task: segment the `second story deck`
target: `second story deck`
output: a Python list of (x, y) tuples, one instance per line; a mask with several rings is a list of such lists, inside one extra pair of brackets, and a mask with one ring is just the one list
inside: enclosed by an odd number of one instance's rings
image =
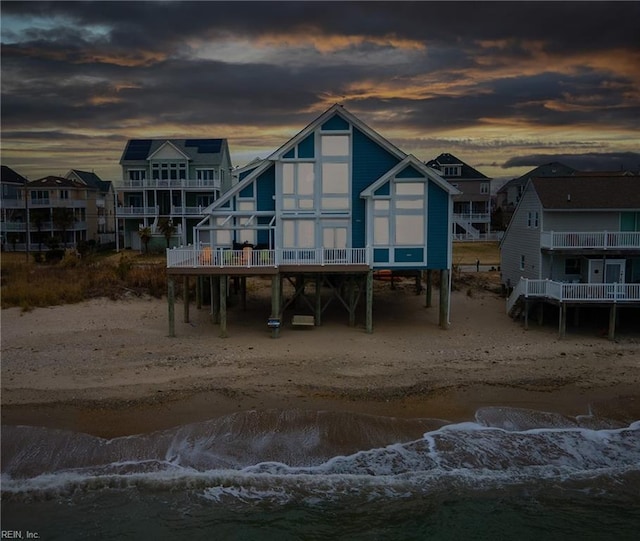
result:
[(278, 272), (293, 272), (297, 270), (304, 272), (366, 272), (371, 268), (372, 254), (368, 248), (353, 248), (337, 249), (333, 248), (285, 249), (274, 250), (246, 248), (239, 250), (213, 248), (203, 245), (175, 248), (167, 250), (167, 271), (171, 274), (274, 274)]
[(548, 251), (559, 250), (580, 250), (584, 249), (609, 250), (640, 251), (640, 232), (620, 231), (576, 232), (543, 231), (541, 234), (541, 248)]

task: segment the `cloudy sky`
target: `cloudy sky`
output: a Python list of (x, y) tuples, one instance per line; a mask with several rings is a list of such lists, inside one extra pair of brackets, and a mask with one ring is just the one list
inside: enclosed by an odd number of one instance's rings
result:
[(397, 146), (424, 161), (449, 151), (494, 179), (514, 178), (542, 163), (557, 160), (582, 169), (640, 169), (639, 121), (640, 117), (640, 2), (255, 2), (1, 2), (2, 163), (33, 179), (50, 174), (63, 174), (71, 168), (94, 170), (106, 181), (122, 177), (118, 163), (127, 139), (146, 137), (228, 138), (235, 166), (269, 154), (337, 101)]

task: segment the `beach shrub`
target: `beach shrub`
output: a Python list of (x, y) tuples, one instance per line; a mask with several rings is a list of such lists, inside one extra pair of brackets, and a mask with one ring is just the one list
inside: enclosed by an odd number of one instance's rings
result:
[(59, 262), (45, 265), (27, 261), (24, 254), (13, 254), (9, 257), (2, 257), (2, 291), (1, 302), (2, 308), (19, 307), (26, 311), (33, 308), (80, 302), (91, 298), (104, 297), (116, 299), (132, 295), (138, 296), (149, 295), (159, 298), (163, 296), (166, 290), (166, 267), (164, 261), (138, 263), (132, 258), (122, 255), (117, 259), (92, 257), (85, 260), (69, 254)]

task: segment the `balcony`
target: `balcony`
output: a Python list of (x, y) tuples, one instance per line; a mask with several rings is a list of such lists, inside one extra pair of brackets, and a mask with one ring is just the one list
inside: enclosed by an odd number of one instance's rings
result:
[(218, 179), (176, 179), (170, 180), (148, 179), (142, 180), (123, 180), (119, 188), (134, 189), (165, 189), (169, 188), (186, 189), (205, 189), (210, 190), (215, 189), (219, 190), (222, 182)]
[(640, 232), (622, 232), (618, 231), (614, 232), (609, 231), (591, 232), (566, 232), (544, 231), (541, 234), (541, 248), (551, 250), (591, 249), (606, 250), (640, 250)]
[(328, 248), (263, 250), (247, 248), (241, 250), (221, 249), (212, 249), (208, 246), (189, 246), (167, 250), (167, 268), (211, 268), (234, 269), (269, 268), (273, 269), (283, 266), (321, 266), (356, 266), (370, 267), (371, 258), (368, 250), (363, 248), (329, 249)]
[(117, 217), (135, 217), (150, 216), (154, 216), (158, 215), (159, 211), (159, 207), (157, 206), (144, 207), (140, 206), (120, 206), (116, 208), (116, 213)]
[(464, 223), (489, 223), (491, 220), (491, 215), (488, 213), (453, 213), (453, 220), (457, 222)]
[(171, 216), (201, 216), (206, 206), (200, 206), (173, 206), (171, 209)]
[(76, 199), (42, 198), (38, 198), (36, 199), (30, 199), (27, 206), (30, 208), (83, 208), (87, 207), (87, 199)]
[(551, 299), (561, 303), (601, 303), (605, 304), (616, 303), (640, 303), (640, 284), (612, 283), (568, 283), (549, 280), (535, 280), (522, 278), (512, 292), (507, 302), (507, 314), (512, 309), (518, 299), (522, 298), (529, 299)]

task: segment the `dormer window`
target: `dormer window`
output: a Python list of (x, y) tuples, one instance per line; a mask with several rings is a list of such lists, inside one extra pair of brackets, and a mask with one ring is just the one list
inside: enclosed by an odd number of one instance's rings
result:
[(443, 166), (443, 174), (445, 177), (460, 176), (461, 176), (461, 166), (457, 165), (453, 166), (447, 165), (448, 166)]

